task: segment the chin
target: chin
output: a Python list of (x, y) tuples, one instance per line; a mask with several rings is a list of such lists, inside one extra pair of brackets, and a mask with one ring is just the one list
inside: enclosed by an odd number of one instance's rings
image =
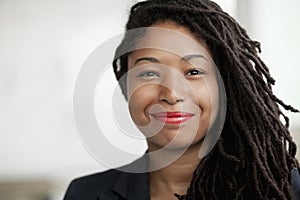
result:
[(194, 139), (196, 138), (189, 139), (191, 138), (183, 138), (185, 139), (179, 138), (170, 140), (167, 142), (160, 142), (163, 140), (151, 140), (151, 137), (148, 141), (149, 150), (150, 149), (155, 150), (164, 149), (168, 151), (178, 151), (183, 150), (185, 151), (191, 148), (193, 148), (198, 147), (200, 151), (200, 149), (201, 145), (204, 138), (203, 136), (201, 139), (197, 140)]

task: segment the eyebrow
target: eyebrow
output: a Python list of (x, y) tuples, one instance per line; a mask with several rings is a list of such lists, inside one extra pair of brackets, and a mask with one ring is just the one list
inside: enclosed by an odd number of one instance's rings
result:
[(207, 61), (209, 60), (204, 56), (200, 54), (190, 54), (192, 55), (187, 55), (183, 57), (182, 56), (182, 60), (188, 61), (194, 58), (202, 58), (206, 60)]
[(151, 57), (144, 57), (137, 59), (135, 62), (136, 65), (138, 62), (145, 60), (148, 61), (155, 63), (159, 63), (159, 60), (155, 58)]
[[(209, 60), (204, 56), (200, 54), (191, 54), (189, 55), (184, 56), (180, 59), (187, 61), (188, 61), (195, 58), (202, 58), (206, 60), (207, 61)], [(157, 59), (153, 57), (143, 57), (138, 59), (135, 61), (135, 65), (136, 64), (141, 61), (149, 61), (154, 63), (158, 63), (161, 62)]]

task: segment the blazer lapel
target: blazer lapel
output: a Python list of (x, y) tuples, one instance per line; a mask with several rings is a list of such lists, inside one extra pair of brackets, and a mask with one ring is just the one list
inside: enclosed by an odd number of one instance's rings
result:
[(110, 191), (102, 193), (98, 196), (98, 200), (148, 200), (150, 199), (149, 195), (148, 174), (146, 173), (128, 173), (122, 172), (119, 177), (115, 182), (114, 187), (113, 185), (112, 191)]
[(123, 172), (116, 183), (113, 189), (113, 192), (122, 198), (128, 200), (142, 200), (149, 199), (149, 192), (148, 177), (148, 173), (129, 173)]
[[(149, 200), (150, 198), (149, 188), (148, 173), (144, 172), (148, 170), (148, 157), (146, 154), (134, 162), (126, 166), (115, 169), (120, 171), (120, 176), (115, 180), (111, 191), (106, 192), (99, 195), (98, 199), (101, 200)], [(141, 173), (130, 173), (132, 172), (143, 172)]]
[(98, 200), (119, 200), (120, 199), (117, 195), (110, 193), (102, 193), (98, 196)]

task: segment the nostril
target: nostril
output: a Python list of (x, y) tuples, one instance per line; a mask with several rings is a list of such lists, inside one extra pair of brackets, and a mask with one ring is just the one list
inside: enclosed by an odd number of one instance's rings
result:
[(175, 103), (180, 102), (184, 100), (179, 98), (178, 98), (175, 96), (171, 98), (161, 98), (160, 101), (165, 102), (169, 104), (177, 104)]
[(162, 103), (163, 102), (170, 104), (174, 104), (178, 102), (184, 101), (184, 91), (175, 90), (169, 89), (171, 88), (162, 87), (159, 93), (159, 99)]

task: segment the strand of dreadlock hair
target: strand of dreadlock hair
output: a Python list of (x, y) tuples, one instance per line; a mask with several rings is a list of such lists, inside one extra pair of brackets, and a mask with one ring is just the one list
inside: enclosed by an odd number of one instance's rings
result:
[[(141, 2), (132, 7), (130, 17), (126, 27), (128, 30), (141, 27), (150, 26), (155, 23), (170, 20), (188, 28), (198, 37), (206, 42), (211, 50), (224, 82), (228, 99), (226, 120), (222, 134), (214, 149), (201, 161), (194, 172), (190, 187), (185, 195), (174, 195), (180, 199), (241, 199), (250, 198), (246, 195), (252, 195), (253, 199), (267, 199), (271, 198), (284, 199), (293, 199), (293, 193), (291, 185), (291, 169), (296, 166), (298, 167), (298, 163), (295, 159), (296, 147), (288, 131), (288, 118), (279, 110), (279, 105), (285, 109), (294, 112), (298, 111), (277, 98), (272, 91), (272, 86), (275, 82), (271, 76), (267, 67), (256, 54), (261, 51), (259, 43), (250, 39), (245, 30), (216, 4), (207, 0), (151, 0), (149, 1)], [(120, 60), (121, 69), (117, 70), (118, 66), (115, 61), (113, 65), (118, 80), (127, 70), (127, 59), (124, 55)], [(286, 122), (285, 126), (280, 122), (279, 116), (283, 116)]]

